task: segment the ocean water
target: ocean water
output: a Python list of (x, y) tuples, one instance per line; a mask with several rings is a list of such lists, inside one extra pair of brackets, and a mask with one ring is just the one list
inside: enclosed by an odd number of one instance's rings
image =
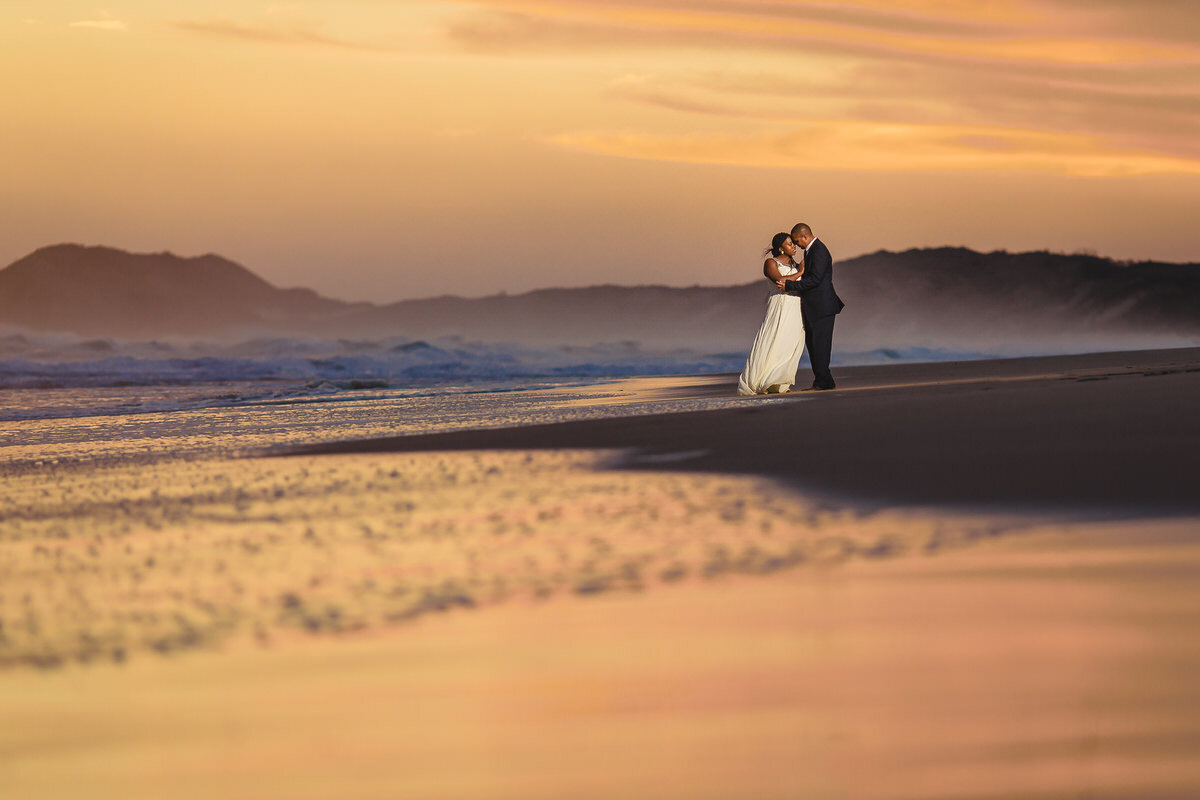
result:
[[(264, 338), (232, 343), (198, 342), (130, 342), (14, 332), (0, 338), (0, 421), (112, 416), (226, 408), (259, 409), (272, 406), (324, 403), (388, 403), (398, 408), (422, 405), (434, 419), (443, 419), (445, 406), (460, 404), (464, 396), (539, 392), (594, 385), (629, 377), (735, 373), (742, 367), (746, 352), (651, 351), (634, 342), (539, 349), (515, 345), (465, 343), (455, 340), (335, 340)], [(979, 358), (990, 354), (924, 347), (906, 347), (837, 354), (838, 365)], [(508, 405), (492, 400), (483, 405)]]

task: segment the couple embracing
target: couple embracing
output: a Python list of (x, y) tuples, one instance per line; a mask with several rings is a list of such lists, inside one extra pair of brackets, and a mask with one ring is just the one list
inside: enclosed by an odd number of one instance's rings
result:
[(814, 236), (809, 225), (800, 222), (788, 233), (777, 233), (765, 255), (769, 255), (763, 267), (764, 276), (777, 288), (768, 300), (766, 316), (755, 338), (738, 383), (738, 395), (788, 393), (795, 381), (799, 361), (806, 345), (814, 376), (812, 387), (803, 391), (831, 390), (836, 386), (830, 368), (834, 321), (845, 305), (835, 292), (832, 279), (833, 263), (828, 248)]

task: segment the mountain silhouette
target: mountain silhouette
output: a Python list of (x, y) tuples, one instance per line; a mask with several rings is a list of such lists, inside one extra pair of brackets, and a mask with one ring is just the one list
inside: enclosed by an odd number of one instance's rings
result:
[(347, 311), (355, 305), (322, 298), (310, 289), (278, 289), (238, 264), (212, 254), (187, 259), (169, 253), (135, 254), (112, 248), (65, 244), (39, 249), (0, 271), (0, 322), (38, 330), (120, 337), (148, 337), (178, 335), (203, 335), (227, 329), (263, 329)]
[[(494, 341), (563, 346), (632, 341), (664, 348), (745, 349), (759, 324), (770, 287), (764, 279), (724, 287), (614, 286), (544, 290), (474, 299), (439, 297), (381, 305), (335, 301), (307, 289), (279, 289), (240, 265), (215, 255), (185, 258), (166, 253), (134, 254), (111, 248), (59, 245), (40, 249), (0, 271), (0, 324), (38, 331), (64, 331), (86, 336), (147, 339), (177, 336), (225, 338), (262, 334), (431, 338), (455, 335), (469, 341)], [(873, 253), (835, 263), (836, 285), (848, 307), (839, 322), (836, 347), (859, 349), (907, 345), (973, 347), (1011, 342), (1063, 341), (1065, 337), (1097, 344), (1142, 336), (1200, 336), (1200, 264), (1127, 263), (1085, 254), (978, 252), (960, 247)]]
[[(847, 307), (837, 326), (837, 347), (863, 351), (888, 346), (921, 346), (994, 352), (1012, 345), (1077, 341), (1084, 347), (1123, 347), (1128, 339), (1200, 336), (1200, 264), (1126, 263), (1087, 254), (978, 252), (965, 248), (931, 248), (897, 252), (881, 251), (835, 263), (835, 284)], [(763, 317), (765, 299), (773, 287), (761, 280), (725, 287), (601, 286), (579, 289), (552, 289), (474, 299), (448, 297), (405, 301), (367, 310), (355, 318), (365, 332), (383, 328), (423, 337), (458, 335), (471, 340), (501, 340), (538, 343), (586, 344), (630, 340), (662, 346), (746, 350)]]

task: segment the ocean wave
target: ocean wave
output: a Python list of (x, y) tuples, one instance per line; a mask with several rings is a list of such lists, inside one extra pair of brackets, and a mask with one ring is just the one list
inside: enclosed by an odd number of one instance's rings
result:
[[(0, 420), (164, 411), (244, 405), (325, 402), (366, 397), (407, 397), (445, 392), (508, 391), (540, 386), (648, 375), (732, 373), (742, 369), (745, 351), (705, 352), (682, 349), (655, 351), (633, 341), (540, 348), (517, 345), (467, 343), (460, 340), (258, 338), (240, 342), (133, 342), (20, 332), (0, 339)], [(1011, 344), (989, 350), (920, 345), (834, 351), (836, 365), (960, 360), (1087, 351), (1058, 348), (1013, 349)], [(801, 370), (807, 369), (807, 353), (801, 362)]]
[(537, 350), (504, 346), (444, 347), (422, 342), (420, 347), (384, 347), (370, 352), (314, 351), (307, 343), (290, 352), (275, 347), (272, 353), (230, 356), (221, 354), (181, 357), (175, 354), (105, 353), (102, 357), (82, 358), (77, 350), (30, 354), (0, 359), (0, 388), (62, 388), (144, 386), (165, 386), (228, 382), (303, 381), (316, 390), (353, 390), (454, 381), (489, 380), (523, 377), (611, 377), (644, 374), (725, 371), (738, 368), (741, 354), (647, 353), (626, 350), (615, 352), (604, 347), (566, 350)]
[[(706, 352), (684, 349), (654, 350), (641, 343), (628, 341), (581, 346), (535, 348), (519, 345), (465, 343), (458, 340), (380, 340), (260, 338), (236, 343), (97, 340), (23, 333), (0, 338), (0, 389), (48, 389), (180, 386), (227, 383), (295, 383), (311, 394), (391, 388), (419, 388), (448, 382), (463, 383), (546, 378), (561, 379), (612, 378), (641, 375), (734, 372), (742, 367), (745, 351)], [(998, 346), (989, 349), (916, 345), (835, 350), (836, 362), (842, 366), (909, 361), (939, 361), (1074, 352), (1069, 346), (1055, 348)]]
[(630, 342), (540, 349), (511, 345), (472, 344), (454, 340), (330, 340), (266, 338), (234, 343), (176, 342), (126, 342), (24, 334), (0, 340), (0, 419), (9, 420), (106, 414), (122, 414), (247, 405), (318, 402), (359, 397), (408, 396), (446, 391), (505, 391), (546, 382), (583, 381), (643, 375), (726, 372), (741, 368), (742, 353), (647, 352)]

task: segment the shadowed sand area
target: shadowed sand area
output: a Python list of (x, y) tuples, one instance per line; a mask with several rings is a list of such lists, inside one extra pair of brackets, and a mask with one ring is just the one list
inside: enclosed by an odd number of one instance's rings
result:
[[(758, 474), (791, 482), (802, 488), (871, 504), (1052, 507), (1159, 515), (1200, 512), (1200, 349), (839, 369), (837, 391), (763, 397), (758, 407), (348, 442), (301, 449), (306, 454), (393, 451), (569, 448), (631, 448), (630, 466)], [(647, 393), (683, 397), (731, 392), (731, 379), (722, 376), (661, 388), (643, 387)]]
[[(274, 457), (128, 458), (27, 467), (36, 454), (20, 448), (0, 508), (0, 796), (19, 798), (678, 798), (972, 798), (1192, 798), (1200, 795), (1200, 504), (1193, 492), (1199, 442), (1200, 350), (1182, 350), (1041, 359), (840, 369), (838, 392), (756, 400), (727, 409), (309, 445), (253, 440)], [(608, 388), (610, 402), (698, 400), (732, 392), (732, 376), (627, 380)], [(822, 452), (824, 472), (800, 456)]]

